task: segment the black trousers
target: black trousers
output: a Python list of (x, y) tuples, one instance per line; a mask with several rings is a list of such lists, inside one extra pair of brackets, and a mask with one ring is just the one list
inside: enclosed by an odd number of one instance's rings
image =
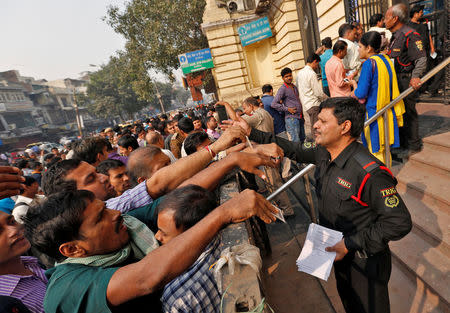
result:
[[(413, 92), (403, 100), (405, 105), (405, 113), (403, 117), (404, 126), (400, 128), (400, 144), (402, 148), (414, 150), (419, 150), (422, 145), (422, 141), (419, 135), (419, 125), (418, 114), (416, 108), (417, 96), (417, 92)], [(411, 78), (411, 74), (398, 74), (398, 84), (400, 93), (407, 89)]]
[(357, 257), (352, 253), (347, 254), (343, 260), (335, 262), (334, 268), (337, 284), (337, 289), (344, 307), (347, 313), (389, 313), (390, 309), (388, 289), (388, 283), (391, 273), (392, 264), (390, 250), (386, 249), (385, 251), (377, 254), (366, 259), (361, 259)]

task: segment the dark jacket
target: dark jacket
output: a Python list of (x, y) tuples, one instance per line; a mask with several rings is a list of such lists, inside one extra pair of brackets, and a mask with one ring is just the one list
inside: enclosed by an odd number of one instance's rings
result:
[(271, 107), (272, 102), (274, 98), (273, 96), (268, 95), (264, 95), (260, 98), (264, 106), (264, 109), (272, 116), (274, 124), (274, 129), (275, 135), (276, 135), (282, 132), (286, 131), (285, 124), (285, 117), (283, 112), (278, 111)]
[(343, 232), (346, 247), (350, 251), (365, 251), (369, 256), (387, 250), (389, 240), (398, 240), (408, 234), (412, 227), (411, 217), (403, 201), (395, 188), (397, 182), (388, 169), (362, 145), (355, 141), (348, 145), (335, 160), (330, 162), (330, 155), (326, 149), (309, 142), (301, 143), (292, 142), (257, 130), (253, 130), (249, 138), (259, 143), (276, 142), (284, 151), (285, 156), (298, 162), (307, 163), (312, 163), (316, 165), (315, 177), (317, 182), (316, 189), (319, 205), (320, 224), (327, 227)]

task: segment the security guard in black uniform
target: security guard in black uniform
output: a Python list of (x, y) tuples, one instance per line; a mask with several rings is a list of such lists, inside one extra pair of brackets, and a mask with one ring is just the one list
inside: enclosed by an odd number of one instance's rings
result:
[[(317, 183), (316, 191), (319, 202), (320, 224), (327, 227), (343, 232), (344, 239), (326, 251), (336, 251), (335, 270), (338, 291), (347, 312), (375, 312), (386, 313), (390, 311), (389, 304), (388, 286), (391, 270), (391, 257), (388, 242), (392, 240), (398, 240), (408, 234), (412, 226), (411, 217), (404, 203), (395, 188), (397, 182), (390, 171), (361, 144), (356, 141), (363, 129), (365, 107), (359, 104), (357, 100), (348, 97), (328, 98), (321, 104), (317, 122), (314, 126), (317, 143), (295, 143), (264, 132), (253, 129), (249, 135), (251, 140), (261, 143), (276, 142), (284, 151), (285, 156), (299, 162), (316, 164), (315, 178)], [(250, 127), (241, 119), (238, 123), (250, 133)]]
[[(407, 16), (407, 7), (403, 4), (399, 4), (391, 7), (387, 10), (385, 17), (385, 26), (393, 33), (388, 50), (388, 54), (394, 61), (399, 90), (402, 92), (411, 86), (417, 91), (421, 86), (420, 77), (425, 73), (427, 66), (427, 61), (424, 43), (419, 33), (410, 27), (405, 25)], [(404, 125), (400, 130), (400, 144), (403, 149), (409, 149), (410, 153), (419, 152), (422, 147), (422, 142), (419, 133), (418, 114), (416, 108), (416, 102), (417, 94), (414, 92), (404, 99), (405, 107)]]

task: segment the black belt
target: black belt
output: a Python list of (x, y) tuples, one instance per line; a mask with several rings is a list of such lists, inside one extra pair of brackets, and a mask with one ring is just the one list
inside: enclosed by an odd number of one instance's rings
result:
[(361, 259), (366, 259), (370, 257), (377, 256), (386, 253), (386, 252), (388, 249), (387, 247), (386, 249), (376, 253), (372, 254), (367, 253), (365, 250), (356, 250), (354, 256)]

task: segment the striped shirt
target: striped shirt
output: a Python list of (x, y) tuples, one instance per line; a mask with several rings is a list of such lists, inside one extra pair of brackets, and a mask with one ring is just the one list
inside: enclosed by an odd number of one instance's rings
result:
[(109, 209), (117, 210), (123, 213), (125, 213), (131, 210), (151, 204), (153, 200), (148, 193), (146, 184), (146, 180), (135, 187), (131, 189), (126, 190), (121, 196), (110, 199), (106, 201), (106, 207)]
[(0, 295), (8, 296), (19, 299), (33, 313), (44, 313), (43, 304), (44, 298), (48, 281), (45, 275), (45, 271), (39, 266), (37, 258), (26, 256), (21, 256), (20, 259), (26, 268), (33, 272), (33, 275), (24, 276), (12, 274), (0, 275)]

